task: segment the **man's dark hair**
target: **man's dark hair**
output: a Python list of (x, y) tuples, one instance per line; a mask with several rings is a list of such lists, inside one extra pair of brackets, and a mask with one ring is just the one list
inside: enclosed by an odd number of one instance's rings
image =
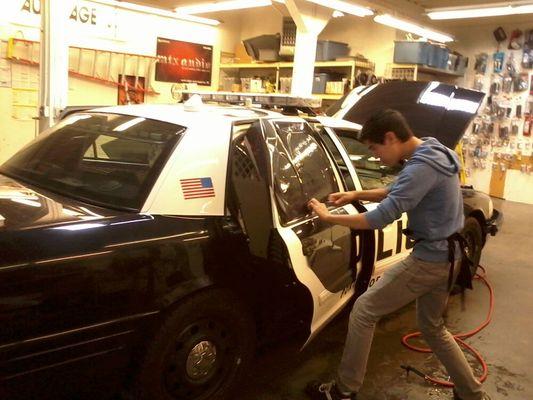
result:
[(361, 131), (359, 139), (363, 142), (368, 142), (380, 144), (384, 144), (385, 133), (391, 131), (395, 133), (397, 138), (402, 142), (405, 142), (414, 135), (405, 118), (400, 112), (392, 109), (384, 109), (371, 116), (364, 124)]

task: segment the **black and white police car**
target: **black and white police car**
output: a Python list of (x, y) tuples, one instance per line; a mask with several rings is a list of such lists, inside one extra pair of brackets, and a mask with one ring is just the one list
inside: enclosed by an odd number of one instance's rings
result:
[[(256, 345), (281, 336), (302, 332), (302, 345), (309, 341), (357, 294), (365, 290), (389, 265), (406, 256), (412, 244), (400, 232), (406, 225), (405, 217), (381, 231), (363, 233), (322, 223), (305, 206), (311, 196), (324, 200), (330, 192), (366, 188), (371, 181), (384, 183), (393, 178), (354, 141), (359, 125), (339, 119), (316, 117), (307, 119), (258, 108), (203, 103), (195, 96), (185, 104), (107, 107), (72, 114), (14, 155), (0, 169), (0, 395), (25, 398), (55, 396), (55, 388), (77, 392), (83, 381), (107, 383), (111, 372), (128, 381), (135, 396), (144, 399), (225, 399), (251, 362)], [(467, 216), (477, 219), (476, 238), (481, 246), (493, 223), (491, 202), (472, 194)], [(267, 96), (251, 100), (274, 106), (314, 106), (291, 97)], [(366, 202), (331, 209), (333, 213), (352, 214), (377, 206)], [(244, 95), (203, 95), (208, 100), (248, 101)]]

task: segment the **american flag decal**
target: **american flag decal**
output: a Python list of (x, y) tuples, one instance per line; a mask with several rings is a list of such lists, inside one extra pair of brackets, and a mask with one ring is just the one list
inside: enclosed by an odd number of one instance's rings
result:
[(211, 177), (205, 177), (203, 178), (199, 178), (181, 179), (180, 183), (183, 194), (185, 200), (203, 198), (215, 197), (215, 193)]

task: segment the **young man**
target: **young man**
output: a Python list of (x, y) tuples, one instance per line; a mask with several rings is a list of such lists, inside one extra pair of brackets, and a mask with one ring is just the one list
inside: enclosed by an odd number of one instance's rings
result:
[[(396, 181), (389, 188), (331, 194), (329, 200), (340, 206), (356, 200), (381, 201), (376, 210), (356, 215), (331, 215), (326, 206), (315, 199), (310, 200), (308, 205), (322, 220), (356, 229), (376, 229), (384, 227), (408, 212), (408, 229), (417, 242), (411, 254), (404, 260), (390, 268), (376, 283), (357, 299), (350, 315), (348, 332), (343, 354), (335, 381), (328, 383), (311, 382), (306, 391), (313, 399), (336, 400), (355, 400), (362, 384), (376, 324), (380, 318), (416, 300), (418, 324), (424, 338), (440, 361), (444, 364), (455, 386), (454, 399), (471, 400), (487, 399), (460, 348), (446, 328), (442, 317), (449, 294), (449, 281), (450, 267), (447, 238), (462, 229), (464, 222), (462, 197), (458, 175), (460, 165), (457, 155), (433, 138), (415, 138), (403, 116), (395, 110), (384, 110), (371, 117), (362, 128), (361, 141), (367, 144), (370, 151), (386, 165), (391, 166), (406, 162)], [(453, 269), (455, 278), (459, 269), (457, 261)]]

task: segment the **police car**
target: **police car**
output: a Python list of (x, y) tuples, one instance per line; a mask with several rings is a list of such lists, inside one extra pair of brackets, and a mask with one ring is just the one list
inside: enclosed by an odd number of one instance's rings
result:
[[(6, 398), (34, 396), (37, 390), (40, 398), (55, 397), (55, 388), (77, 392), (81, 384), (69, 385), (66, 379), (108, 382), (111, 372), (129, 383), (137, 399), (226, 399), (252, 360), (255, 347), (270, 340), (300, 333), (303, 345), (313, 338), (356, 294), (364, 291), (389, 265), (406, 256), (412, 244), (400, 232), (406, 225), (405, 217), (383, 230), (365, 233), (326, 224), (310, 213), (305, 204), (312, 196), (324, 201), (331, 192), (363, 188), (376, 163), (359, 147), (348, 147), (361, 125), (335, 118), (288, 116), (280, 112), (252, 107), (258, 103), (286, 111), (315, 106), (312, 101), (280, 96), (204, 95), (204, 102), (193, 96), (186, 104), (107, 107), (72, 114), (17, 153), (0, 168), (0, 394)], [(376, 206), (371, 203), (330, 207), (332, 213), (354, 214)], [(482, 241), (492, 212), (476, 200), (473, 211), (480, 214)], [(208, 104), (214, 100), (230, 100), (247, 106)], [(364, 178), (357, 166), (365, 158), (369, 166)], [(393, 179), (378, 166), (378, 181)]]

